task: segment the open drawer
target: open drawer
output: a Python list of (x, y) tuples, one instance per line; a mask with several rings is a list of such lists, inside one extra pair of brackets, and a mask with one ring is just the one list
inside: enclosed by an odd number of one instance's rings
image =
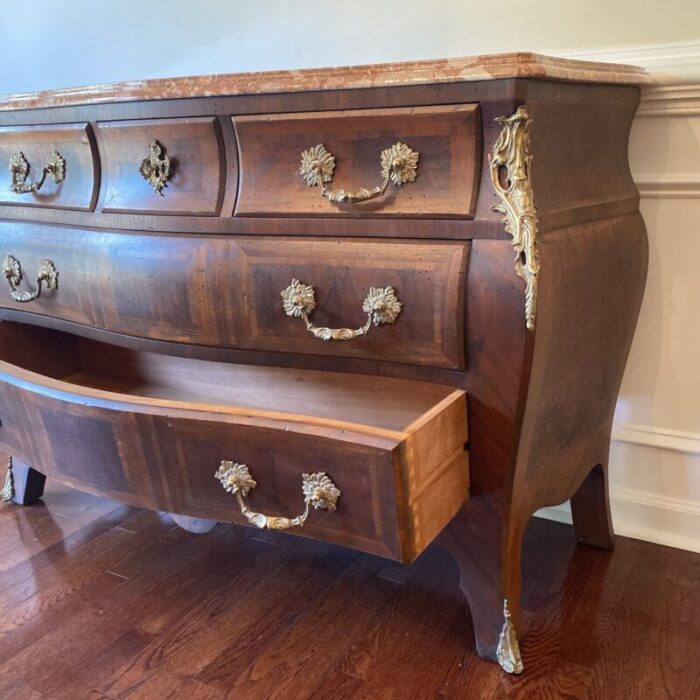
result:
[[(28, 462), (39, 471), (79, 488), (145, 507), (216, 520), (246, 523), (239, 500), (253, 511), (270, 516), (296, 516), (304, 510), (303, 474), (326, 473), (340, 492), (336, 509), (311, 509), (304, 526), (292, 531), (407, 562), (415, 558), (451, 519), (468, 497), (468, 475), (466, 403), (464, 391), (423, 382), (305, 370), (238, 365), (151, 354), (99, 343), (51, 330), (3, 321), (0, 326), (0, 448)], [(245, 464), (256, 485), (240, 498), (225, 490), (216, 474), (221, 463)]]

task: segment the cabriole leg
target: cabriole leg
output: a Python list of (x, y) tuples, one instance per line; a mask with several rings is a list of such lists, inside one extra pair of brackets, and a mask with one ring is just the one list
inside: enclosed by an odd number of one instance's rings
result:
[(576, 535), (581, 543), (609, 550), (613, 549), (614, 543), (614, 533), (612, 523), (609, 500), (607, 469), (603, 464), (597, 464), (587, 476), (570, 501), (571, 505), (572, 519)]
[(31, 467), (26, 463), (14, 457), (10, 457), (7, 463), (4, 482), (1, 494), (2, 500), (21, 505), (29, 505), (37, 501), (43, 494), (46, 477)]
[(443, 532), (440, 543), (452, 556), (458, 564), (460, 573), (460, 589), (468, 601), (474, 628), (477, 653), (483, 658), (498, 662), (507, 673), (521, 674), (523, 669), (517, 634), (520, 622), (521, 558), (522, 539), (525, 527), (513, 528), (504, 542), (507, 549), (505, 557), (501, 542), (502, 525), (497, 515), (488, 508), (478, 509), (471, 504), (462, 509)]

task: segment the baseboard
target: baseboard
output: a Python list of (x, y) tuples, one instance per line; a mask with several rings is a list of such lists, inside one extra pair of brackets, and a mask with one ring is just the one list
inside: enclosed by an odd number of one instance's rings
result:
[[(610, 494), (614, 529), (617, 535), (700, 553), (700, 504), (693, 501), (671, 498), (632, 489), (614, 488)], [(569, 502), (538, 511), (535, 516), (559, 522), (571, 524), (571, 514)]]
[[(611, 508), (615, 532), (619, 535), (700, 553), (700, 500), (673, 497), (645, 490), (618, 485), (611, 486), (610, 493)], [(613, 437), (615, 441), (657, 451), (654, 459), (659, 465), (659, 473), (672, 464), (669, 453), (664, 461), (664, 452), (679, 453), (692, 457), (700, 454), (700, 434), (622, 423), (614, 425)], [(536, 513), (537, 517), (572, 524), (569, 502), (543, 509)], [(694, 465), (688, 464), (686, 468), (692, 469)]]

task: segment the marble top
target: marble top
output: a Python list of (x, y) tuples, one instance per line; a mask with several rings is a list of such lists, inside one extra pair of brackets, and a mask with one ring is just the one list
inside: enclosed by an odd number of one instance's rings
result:
[(462, 82), (515, 78), (534, 78), (567, 81), (618, 84), (649, 84), (652, 78), (642, 69), (634, 66), (556, 58), (533, 53), (508, 53), (469, 57), (358, 66), (213, 75), (132, 81), (0, 96), (0, 110), (27, 109), (113, 102), (307, 91), (318, 90), (381, 87)]

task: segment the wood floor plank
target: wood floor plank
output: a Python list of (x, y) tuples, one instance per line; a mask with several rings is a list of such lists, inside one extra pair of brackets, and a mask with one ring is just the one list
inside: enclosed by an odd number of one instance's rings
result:
[(332, 671), (325, 674), (322, 684), (313, 691), (313, 700), (337, 700), (340, 698), (348, 698), (354, 696), (360, 689), (363, 682), (359, 679), (355, 677), (347, 675), (340, 671)]
[[(196, 674), (198, 666), (207, 662), (209, 655), (217, 652), (218, 646), (230, 644), (231, 637), (226, 634), (214, 634), (214, 652), (210, 646), (212, 640), (205, 635), (198, 636), (198, 630), (218, 626), (222, 610), (231, 613), (235, 622), (243, 628), (259, 619), (254, 616), (246, 618), (248, 607), (244, 605), (247, 592), (253, 589), (269, 576), (273, 576), (285, 563), (278, 550), (251, 540), (244, 542), (240, 548), (222, 557), (218, 565), (211, 561), (201, 567), (202, 573), (194, 578), (185, 571), (179, 576), (175, 572), (169, 579), (174, 590), (168, 593), (167, 617), (163, 615), (162, 608), (151, 610), (140, 608), (144, 617), (135, 623), (136, 627), (152, 633), (147, 644), (123, 658), (112, 649), (105, 650), (107, 668), (114, 665), (114, 669), (99, 686), (107, 693), (118, 696), (126, 692), (149, 670), (158, 669), (186, 676)], [(114, 664), (114, 656), (123, 661), (121, 665)], [(229, 628), (228, 633), (239, 640)], [(206, 575), (207, 565), (211, 573)]]
[[(416, 673), (417, 669), (445, 668), (457, 663), (463, 649), (462, 602), (456, 592), (445, 591), (445, 582), (451, 580), (456, 583), (454, 564), (443, 551), (432, 549), (425, 552), (414, 566), (414, 570), (381, 614), (374, 619), (366, 631), (364, 640), (341, 662), (340, 667), (345, 673), (362, 678), (364, 684), (353, 698), (436, 698), (443, 684), (443, 675), (428, 673)], [(393, 643), (400, 639), (401, 645)]]
[(443, 551), (432, 545), (410, 568), (310, 540), (222, 525), (202, 536), (178, 529), (167, 515), (141, 511), (67, 489), (48, 481), (44, 507), (0, 506), (0, 551), (11, 553), (0, 565), (0, 699), (5, 700), (102, 700), (180, 698), (187, 700), (325, 700), (407, 700), (610, 698), (696, 700), (700, 695), (696, 657), (700, 644), (700, 555), (618, 537), (614, 553), (577, 545), (571, 527), (534, 519), (525, 538), (523, 604), (527, 633), (522, 644), (526, 672), (517, 678), (475, 655), (469, 610), (459, 592), (456, 565)]
[(163, 698), (182, 698), (188, 700), (225, 700), (225, 694), (214, 688), (205, 685), (193, 679), (172, 675), (165, 672), (151, 674), (144, 682), (125, 694), (119, 696), (119, 700), (151, 700)]
[[(200, 584), (208, 589), (213, 588), (233, 571), (229, 566), (216, 566), (222, 558), (223, 551), (221, 542), (209, 548), (200, 546), (195, 536), (175, 528), (151, 546), (147, 546), (127, 558), (123, 563), (131, 574), (130, 578), (107, 573), (113, 580), (119, 582), (109, 597), (101, 597), (98, 590), (88, 591), (87, 602), (91, 611), (111, 622), (111, 628), (98, 646), (84, 650), (84, 655), (73, 663), (71, 674), (73, 684), (93, 687), (108, 697), (112, 696), (109, 680), (113, 673), (121, 674), (124, 666), (130, 668), (148, 646), (173, 628), (197, 598)], [(52, 694), (58, 698), (62, 684), (60, 668), (55, 668), (45, 677)], [(200, 561), (204, 572), (200, 578), (192, 576), (192, 569), (196, 570)], [(154, 670), (149, 666), (134, 685), (138, 684)], [(231, 536), (229, 544), (241, 539)]]
[[(168, 583), (170, 575), (187, 568), (189, 559), (198, 554), (200, 548), (195, 539), (183, 531), (173, 528), (147, 545), (131, 551), (126, 547), (121, 557), (130, 563), (132, 573), (140, 571), (142, 575), (130, 579), (105, 572), (77, 595), (70, 596), (38, 617), (33, 615), (27, 624), (15, 614), (5, 623), (14, 626), (13, 632), (0, 638), (0, 659), (7, 657), (10, 650), (4, 647), (12, 645), (14, 654), (0, 666), (0, 671), (11, 674), (17, 681), (31, 678), (33, 687), (45, 692), (54, 689), (71, 670), (78, 675), (90, 668), (92, 659), (98, 651), (129, 630), (139, 626), (140, 618), (145, 613), (150, 625), (146, 632), (154, 635), (170, 624), (169, 609), (164, 605), (178, 593)], [(86, 643), (83, 632), (90, 629), (91, 643)], [(41, 594), (37, 595), (37, 605), (41, 605)]]
[[(19, 514), (15, 522), (14, 532), (2, 538), (9, 544), (0, 561), (0, 577), (18, 567), (28, 562), (33, 569), (48, 559), (52, 560), (63, 555), (67, 547), (71, 546), (70, 536), (86, 530), (90, 537), (90, 527), (94, 525), (99, 528), (99, 522), (105, 516), (109, 516), (114, 520), (121, 520), (133, 513), (133, 508), (105, 499), (97, 499), (92, 506), (74, 517), (55, 516), (48, 511), (43, 511), (40, 506), (28, 506), (28, 511)], [(4, 504), (2, 508), (2, 516), (9, 510), (17, 510), (17, 506)], [(33, 515), (41, 513), (41, 517), (35, 519)]]
[(5, 683), (0, 675), (0, 697), (3, 700), (45, 700), (44, 696), (41, 694), (28, 687), (12, 681)]
[[(11, 609), (35, 595), (37, 591), (41, 592), (41, 610), (45, 610), (65, 596), (76, 592), (102, 572), (109, 569), (120, 558), (120, 547), (139, 548), (173, 526), (152, 514), (148, 526), (142, 526), (137, 530), (125, 529), (120, 525), (112, 527), (106, 524), (104, 531), (93, 528), (91, 534), (95, 538), (84, 540), (82, 546), (73, 548), (71, 557), (66, 556), (54, 561), (52, 566), (43, 566), (33, 569), (25, 567), (4, 578), (0, 595), (0, 614), (9, 613)], [(0, 632), (5, 631), (0, 622)], [(143, 524), (143, 518), (139, 518), (139, 522)]]
[(289, 542), (282, 555), (288, 560), (276, 572), (230, 608), (229, 622), (238, 621), (236, 634), (224, 637), (226, 644), (222, 646), (220, 638), (216, 651), (197, 672), (197, 678), (216, 687), (245, 696), (255, 682), (250, 680), (252, 661), (264, 657), (267, 651), (299, 623), (320, 598), (324, 597), (333, 584), (359, 557), (357, 553), (320, 543), (306, 542), (303, 547)]
[(651, 613), (647, 630), (649, 653), (640, 655), (632, 695), (642, 698), (661, 697), (672, 699), (700, 698), (700, 619), (700, 557), (688, 557), (686, 552), (669, 548), (660, 548), (640, 543), (641, 551), (633, 577), (646, 576), (658, 580), (658, 589), (666, 589), (669, 593), (659, 597)]
[[(239, 670), (235, 677), (229, 675), (217, 678), (217, 686), (228, 689), (231, 699), (238, 696), (273, 700), (291, 697), (315, 697), (319, 687), (323, 684), (326, 674), (332, 672), (339, 659), (348, 649), (360, 630), (364, 630), (395, 592), (396, 584), (379, 578), (375, 575), (385, 564), (379, 559), (367, 556), (357, 559), (346, 569), (319, 595), (304, 600), (293, 624), (288, 624), (273, 636), (268, 636), (267, 644), (254, 654), (254, 662)], [(219, 666), (230, 658), (230, 652), (220, 658)], [(336, 610), (342, 607), (345, 615), (339, 617)], [(285, 605), (291, 610), (291, 600)], [(204, 674), (212, 672), (209, 666)]]

